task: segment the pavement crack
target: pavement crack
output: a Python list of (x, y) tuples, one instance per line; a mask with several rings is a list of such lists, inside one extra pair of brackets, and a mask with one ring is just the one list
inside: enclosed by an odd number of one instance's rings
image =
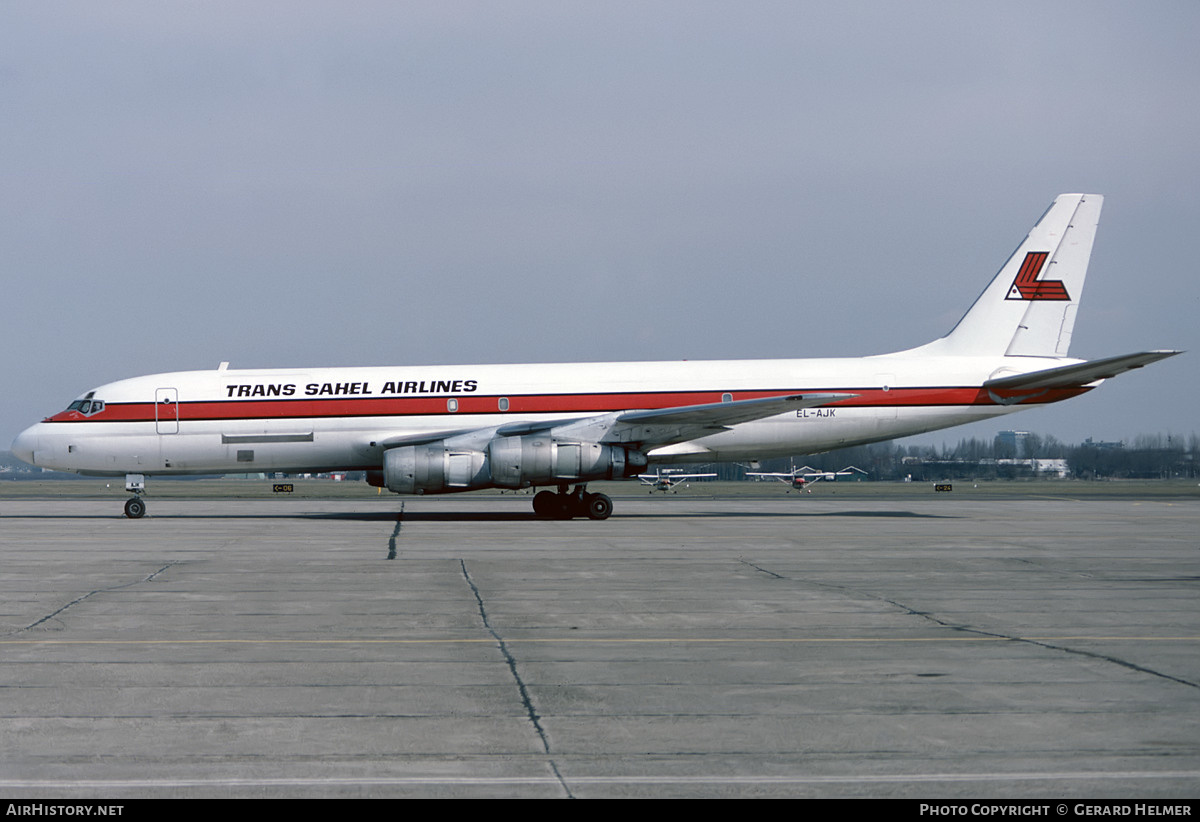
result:
[(476, 600), (483, 624), (498, 645), (500, 651), (517, 686), (522, 704), (540, 740), (550, 768), (568, 798), (575, 798), (565, 781), (553, 757), (549, 741), (540, 717), (533, 703), (527, 687), (518, 670), (516, 662), (505, 641), (490, 623), (486, 607), (479, 590), (468, 572), (464, 560), (460, 559), (460, 565), (463, 576)]
[[(979, 629), (946, 621), (929, 612), (915, 609), (903, 603), (875, 594), (838, 585), (806, 581), (810, 585), (851, 593), (885, 603), (928, 621), (939, 627), (963, 633), (1029, 644), (1047, 649), (1081, 656), (1106, 662), (1196, 689), (1200, 689), (1200, 683), (1195, 682), (1134, 663), (1112, 655), (1061, 645), (1046, 641)], [(760, 567), (739, 557), (739, 561), (763, 573), (779, 579), (791, 579)]]
[(738, 561), (756, 570), (757, 571), (777, 579), (787, 579), (784, 576), (768, 570), (744, 559), (739, 556)]
[(901, 609), (912, 615), (926, 619), (941, 627), (965, 633), (1029, 644), (1043, 648), (1081, 656), (1114, 664), (1135, 671), (1157, 677), (1189, 687), (1200, 689), (1200, 684), (1124, 660), (1112, 655), (1065, 646), (1046, 641), (979, 629), (947, 622), (927, 612), (919, 611), (897, 601), (863, 592), (855, 592), (889, 604)]
[(396, 517), (396, 523), (388, 542), (388, 554), (386, 558), (393, 561), (397, 557), (396, 544), (402, 527), (404, 508), (404, 503), (401, 502), (399, 511)]
[(997, 634), (991, 634), (973, 629), (962, 629), (989, 636), (1001, 636), (1006, 639), (1030, 644), (1045, 648), (1082, 656), (1111, 663), (1134, 671), (1157, 677), (1192, 688), (1200, 689), (1200, 684), (1137, 664), (1112, 655), (1063, 646), (1044, 641)]
[(152, 581), (172, 566), (180, 564), (179, 562), (170, 562), (143, 578), (118, 585), (95, 589), (70, 601), (54, 611), (26, 626), (10, 632), (6, 635), (16, 635), (35, 628), (65, 612), (72, 607), (95, 595), (119, 590)]

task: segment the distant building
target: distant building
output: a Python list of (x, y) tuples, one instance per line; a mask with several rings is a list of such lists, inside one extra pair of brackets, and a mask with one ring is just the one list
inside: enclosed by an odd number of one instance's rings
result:
[(1002, 458), (995, 460), (995, 464), (1001, 466), (1015, 466), (1028, 469), (1034, 476), (1065, 478), (1069, 476), (1068, 463), (1066, 459), (1057, 458), (1053, 459), (1015, 458)]
[(1089, 436), (1081, 445), (1084, 447), (1089, 447), (1104, 450), (1115, 450), (1122, 449), (1126, 446), (1123, 441), (1115, 442), (1093, 441)]
[(997, 456), (1006, 456), (1014, 458), (1028, 457), (1027, 440), (1031, 436), (1030, 432), (1009, 430), (999, 432), (995, 437)]
[(1050, 459), (1034, 459), (1035, 473), (1041, 476), (1053, 476), (1062, 479), (1069, 477), (1069, 469), (1068, 460), (1061, 458), (1052, 458)]

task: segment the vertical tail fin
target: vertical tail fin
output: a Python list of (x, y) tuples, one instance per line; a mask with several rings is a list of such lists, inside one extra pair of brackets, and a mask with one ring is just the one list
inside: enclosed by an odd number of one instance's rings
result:
[(1103, 200), (1099, 194), (1061, 194), (1053, 203), (982, 294), (948, 335), (922, 348), (929, 353), (952, 355), (991, 355), (1061, 357), (1067, 355)]

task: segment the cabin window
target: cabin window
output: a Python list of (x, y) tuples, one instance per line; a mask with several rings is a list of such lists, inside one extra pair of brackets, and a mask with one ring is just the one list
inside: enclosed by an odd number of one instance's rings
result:
[(724, 393), (721, 398), (721, 402), (728, 403), (732, 401), (732, 393)]
[(453, 413), (458, 411), (458, 400), (455, 398), (451, 398), (447, 400), (447, 411)]
[(498, 401), (498, 407), (501, 412), (507, 412), (509, 409), (509, 400), (505, 397), (501, 397)]

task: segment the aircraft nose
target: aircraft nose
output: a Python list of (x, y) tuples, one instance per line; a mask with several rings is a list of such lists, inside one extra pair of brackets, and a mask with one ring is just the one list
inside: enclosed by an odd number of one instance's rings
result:
[(37, 425), (28, 428), (17, 436), (12, 443), (11, 452), (20, 460), (30, 465), (34, 465), (34, 452), (39, 448)]

